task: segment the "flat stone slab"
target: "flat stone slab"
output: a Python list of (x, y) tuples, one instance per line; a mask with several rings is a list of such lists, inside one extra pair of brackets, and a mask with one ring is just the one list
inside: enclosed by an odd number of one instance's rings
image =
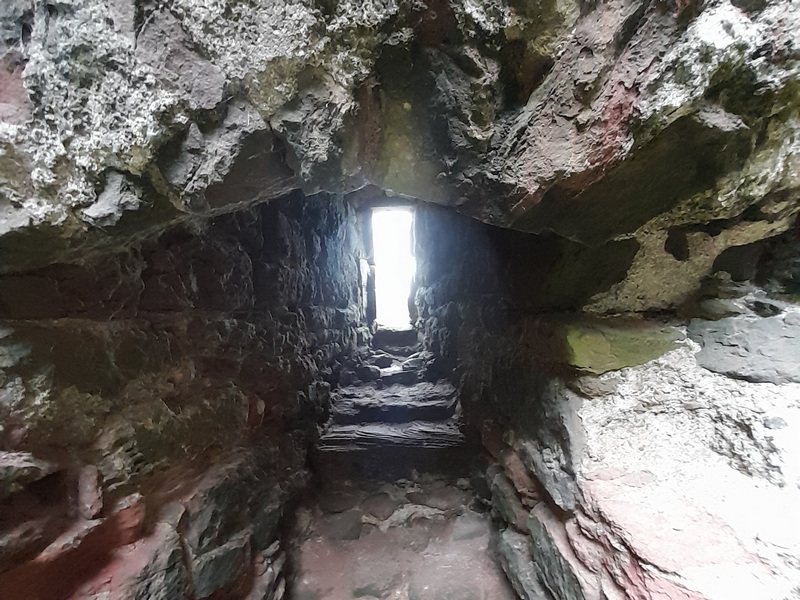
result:
[(771, 317), (739, 316), (725, 318), (715, 321), (691, 320), (688, 330), (689, 336), (703, 348), (697, 355), (697, 362), (710, 371), (749, 381), (776, 383), (800, 382), (800, 311), (795, 310)]
[(333, 403), (332, 415), (335, 424), (352, 424), (368, 422), (388, 422), (399, 423), (420, 420), (426, 421), (445, 420), (453, 416), (457, 401), (455, 388), (445, 380), (437, 383), (422, 382), (412, 386), (393, 385), (381, 390), (373, 386), (351, 386), (340, 391), (339, 396)]

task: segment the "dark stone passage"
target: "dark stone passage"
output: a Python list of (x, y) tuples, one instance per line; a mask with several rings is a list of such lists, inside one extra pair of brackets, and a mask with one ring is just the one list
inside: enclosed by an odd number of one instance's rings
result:
[[(418, 205), (415, 211), (414, 329), (378, 329), (370, 317), (369, 207), (364, 199), (293, 194), (266, 205), (171, 229), (125, 252), (77, 264), (60, 264), (0, 277), (2, 384), (0, 556), (0, 599), (17, 600), (169, 598), (344, 600), (351, 598), (409, 600), (602, 600), (608, 588), (632, 598), (659, 589), (694, 598), (688, 586), (703, 559), (669, 550), (685, 538), (735, 549), (726, 566), (741, 570), (752, 550), (732, 533), (753, 524), (753, 514), (725, 512), (727, 494), (736, 493), (749, 502), (789, 507), (796, 489), (792, 445), (800, 394), (790, 353), (797, 338), (796, 240), (791, 233), (762, 246), (751, 281), (734, 281), (721, 269), (673, 314), (610, 316), (568, 309), (617, 284), (613, 268), (589, 278), (586, 264), (564, 240), (496, 229), (439, 207)], [(683, 571), (680, 581), (650, 572), (637, 556)], [(783, 530), (764, 514), (758, 529), (780, 547)], [(675, 523), (692, 522), (691, 531), (658, 529), (655, 513)], [(746, 331), (763, 331), (756, 359)], [(744, 576), (742, 585), (765, 576), (756, 568)], [(614, 578), (624, 564), (633, 574), (628, 581)], [(718, 494), (702, 482), (721, 480)]]
[(416, 330), (376, 330), (364, 364), (353, 372), (354, 382), (332, 393), (330, 421), (322, 430), (313, 461), (317, 480), (312, 494), (298, 512), (292, 537), (297, 547), (294, 553), (294, 574), (290, 597), (302, 600), (345, 600), (353, 598), (405, 598), (412, 600), (512, 600), (517, 597), (499, 564), (498, 533), (491, 517), (491, 498), (484, 478), (490, 458), (478, 444), (465, 438), (456, 388), (447, 380), (426, 381), (431, 353), (421, 352)]

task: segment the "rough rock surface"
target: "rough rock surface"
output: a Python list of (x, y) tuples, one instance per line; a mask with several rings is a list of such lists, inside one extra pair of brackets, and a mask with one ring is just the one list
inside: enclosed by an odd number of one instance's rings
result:
[(1, 452), (0, 460), (0, 501), (14, 493), (22, 490), (28, 485), (43, 478), (57, 470), (56, 466), (35, 458), (32, 454), (25, 452)]
[[(495, 233), (464, 236), (462, 227), (443, 228), (453, 217), (429, 210), (418, 223), (417, 238), (419, 265), (417, 299), (423, 343), (443, 370), (453, 369), (467, 421), (484, 430), (484, 443), (506, 474), (493, 475), (493, 506), (507, 525), (504, 566), (522, 595), (532, 569), (519, 555), (530, 550), (536, 579), (553, 597), (566, 600), (664, 598), (707, 600), (754, 597), (784, 600), (798, 595), (800, 531), (788, 516), (800, 500), (800, 390), (792, 375), (800, 349), (792, 332), (797, 298), (785, 293), (792, 280), (793, 252), (764, 264), (768, 274), (753, 273), (753, 279), (769, 281), (779, 299), (750, 283), (718, 285), (686, 306), (687, 315), (704, 313), (686, 327), (675, 317), (640, 316), (638, 327), (629, 318), (588, 321), (585, 314), (533, 314), (520, 310), (538, 299), (516, 295), (519, 276), (510, 269), (497, 275), (494, 265), (511, 263), (510, 253), (519, 247), (492, 244)], [(459, 253), (460, 244), (471, 258), (468, 269), (451, 268), (451, 257)], [(514, 531), (529, 532), (529, 548), (513, 549)], [(743, 331), (773, 332), (760, 338), (741, 335)]]
[(127, 0), (70, 0), (57, 5), (8, 2), (0, 14), (3, 94), (0, 98), (0, 269), (7, 271), (84, 257), (90, 251), (121, 249), (188, 217), (230, 211), (278, 197), (290, 190), (348, 192), (370, 185), (400, 195), (451, 205), (484, 221), (553, 236), (577, 252), (615, 255), (627, 276), (594, 293), (590, 303), (595, 312), (668, 308), (690, 293), (722, 252), (787, 230), (799, 209), (791, 197), (798, 189), (797, 37), (800, 9), (790, 0), (754, 2), (645, 2), (625, 0), (590, 4), (568, 1), (532, 5), (514, 0), (446, 1), (427, 4), (403, 1), (271, 3), (183, 0), (164, 6)]
[(796, 358), (800, 352), (800, 310), (793, 309), (771, 317), (747, 316), (727, 317), (713, 322), (694, 320), (690, 323), (689, 335), (703, 346), (698, 355), (698, 363), (713, 371), (752, 381), (779, 383), (791, 382), (800, 383), (800, 363)]

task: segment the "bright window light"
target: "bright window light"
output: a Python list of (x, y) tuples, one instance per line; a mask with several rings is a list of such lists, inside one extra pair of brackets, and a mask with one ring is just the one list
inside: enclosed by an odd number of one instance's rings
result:
[(412, 253), (411, 242), (412, 212), (411, 208), (398, 208), (375, 208), (372, 212), (373, 253), (375, 265), (376, 318), (378, 325), (396, 328), (407, 328), (411, 326), (408, 304), (412, 281), (416, 268), (416, 263)]

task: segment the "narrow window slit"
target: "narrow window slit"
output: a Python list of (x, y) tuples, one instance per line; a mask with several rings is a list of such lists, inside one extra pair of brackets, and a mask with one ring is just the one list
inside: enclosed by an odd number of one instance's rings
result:
[(416, 269), (416, 262), (413, 255), (412, 242), (413, 209), (408, 207), (374, 208), (372, 214), (373, 255), (375, 268), (376, 323), (380, 327), (406, 329), (412, 327), (409, 306), (412, 282)]

